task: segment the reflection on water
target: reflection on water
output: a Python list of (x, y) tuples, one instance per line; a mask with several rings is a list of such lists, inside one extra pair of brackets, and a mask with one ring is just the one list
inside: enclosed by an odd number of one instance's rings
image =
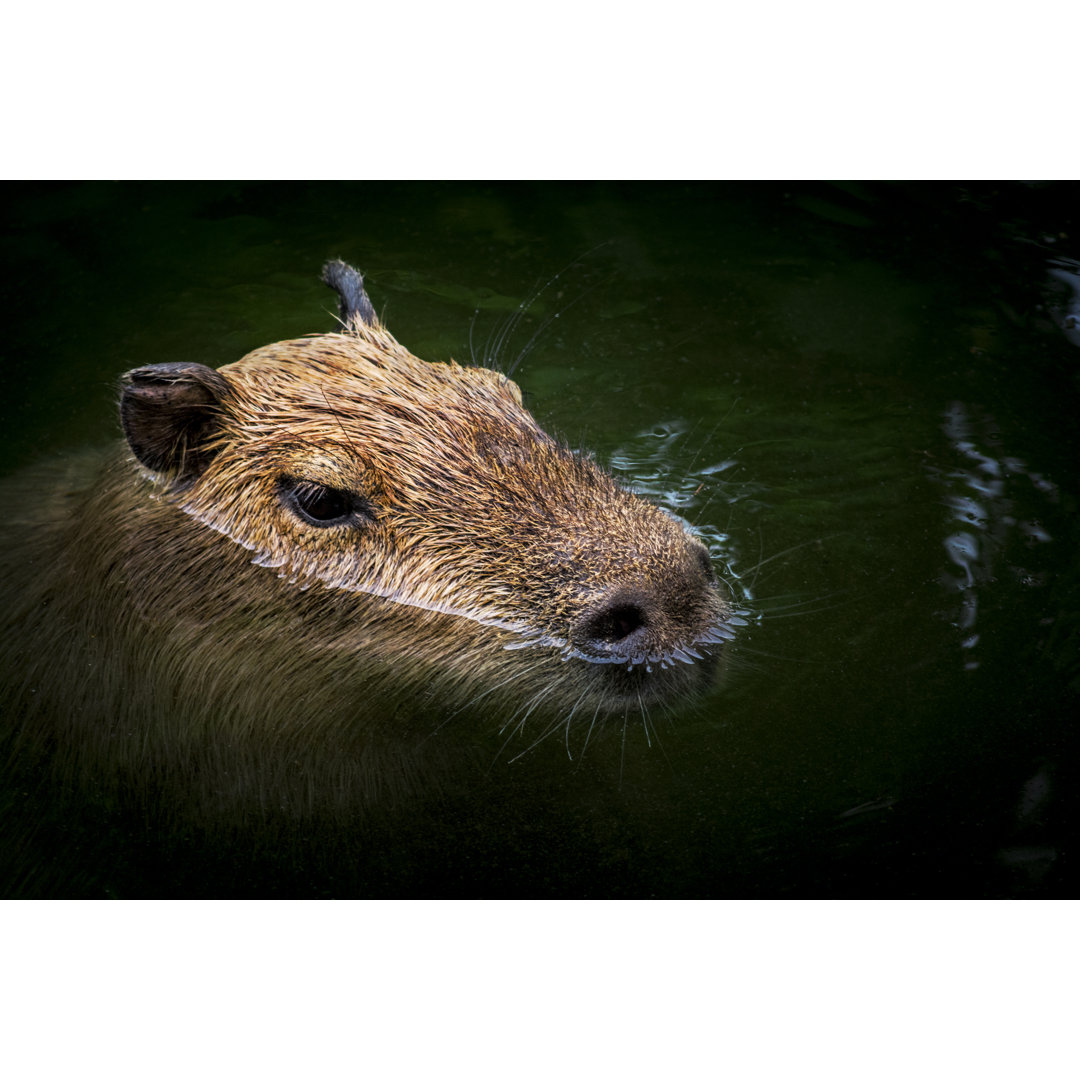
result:
[(963, 635), (964, 669), (973, 670), (979, 666), (976, 651), (980, 637), (977, 626), (980, 592), (998, 585), (1002, 574), (1010, 579), (1000, 585), (1038, 587), (1046, 584), (1046, 575), (1031, 570), (1018, 562), (1019, 548), (1046, 544), (1053, 540), (1038, 517), (1028, 515), (1029, 509), (1037, 513), (1040, 499), (1045, 506), (1058, 502), (1058, 488), (1045, 477), (1031, 470), (1016, 456), (994, 456), (993, 444), (1001, 440), (995, 420), (978, 408), (955, 402), (946, 410), (942, 428), (958, 459), (958, 466), (946, 472), (931, 470), (946, 492), (942, 500), (949, 509), (954, 530), (943, 543), (953, 569), (943, 570), (940, 580), (948, 592), (958, 594), (957, 604), (947, 615)]

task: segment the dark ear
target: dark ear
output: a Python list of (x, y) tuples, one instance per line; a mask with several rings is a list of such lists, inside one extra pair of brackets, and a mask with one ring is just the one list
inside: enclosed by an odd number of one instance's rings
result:
[(129, 446), (139, 461), (153, 471), (169, 475), (182, 485), (191, 484), (204, 470), (217, 452), (208, 445), (220, 429), (224, 404), (234, 395), (226, 378), (204, 365), (174, 363), (145, 366), (129, 371), (123, 377), (120, 411), (122, 424)]
[(322, 280), (338, 293), (340, 314), (341, 321), (349, 328), (355, 330), (361, 325), (376, 326), (378, 322), (377, 316), (364, 288), (362, 275), (354, 268), (339, 259), (328, 261), (323, 267)]

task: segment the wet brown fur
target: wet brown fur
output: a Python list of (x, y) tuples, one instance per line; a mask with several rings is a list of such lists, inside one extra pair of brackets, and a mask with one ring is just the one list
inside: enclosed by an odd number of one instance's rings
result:
[[(262, 348), (215, 373), (195, 365), (175, 372), (191, 399), (172, 398), (173, 426), (124, 416), (142, 462), (126, 447), (24, 474), (5, 483), (0, 541), (0, 709), (17, 752), (47, 755), (63, 785), (100, 791), (103, 797), (169, 798), (197, 820), (237, 819), (253, 813), (347, 812), (395, 801), (424, 786), (483, 736), (520, 727), (528, 740), (552, 724), (591, 724), (609, 715), (632, 716), (697, 693), (711, 682), (727, 610), (701, 545), (668, 515), (623, 490), (588, 457), (573, 453), (537, 427), (513, 381), (492, 370), (419, 361), (376, 322)], [(350, 492), (364, 512), (346, 526), (311, 527), (282, 496), (283, 478)], [(159, 373), (141, 368), (125, 378), (125, 398), (152, 411)], [(633, 650), (603, 628), (623, 609), (647, 613)]]

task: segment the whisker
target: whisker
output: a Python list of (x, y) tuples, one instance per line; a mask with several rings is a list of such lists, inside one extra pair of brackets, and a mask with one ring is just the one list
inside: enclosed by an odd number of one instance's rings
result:
[(443, 719), (425, 738), (429, 738), (437, 732), (448, 723), (462, 713), (470, 709), (482, 699), (504, 687), (540, 669), (545, 665), (542, 660), (530, 666), (512, 674), (500, 682), (469, 699), (466, 703)]
[(741, 662), (749, 658), (759, 658), (767, 660), (778, 661), (788, 664), (800, 664), (818, 666), (840, 666), (845, 662), (841, 659), (809, 659), (789, 656), (771, 652), (743, 644), (739, 649), (737, 656), (731, 659)]
[(565, 743), (568, 756), (573, 761), (573, 756), (570, 749), (569, 738), (573, 717), (579, 707), (588, 695), (588, 688), (581, 693), (571, 709), (565, 720), (566, 743)]
[(619, 788), (621, 791), (623, 781), (625, 758), (626, 742), (628, 723), (628, 710), (624, 710), (623, 716), (622, 737), (620, 758), (619, 781)]
[[(608, 245), (610, 241), (603, 241), (571, 260), (538, 288), (534, 286), (532, 293), (519, 303), (517, 309), (491, 332), (485, 344), (483, 366), (499, 370), (499, 358), (526, 315), (548, 290), (566, 273), (601, 248)], [(513, 361), (506, 369), (505, 374), (509, 378), (532, 350), (540, 337), (550, 326), (553, 320), (558, 318), (597, 287), (593, 285), (553, 314), (545, 318)]]
[(747, 572), (756, 574), (760, 572), (761, 568), (778, 559), (791, 554), (806, 547), (823, 543), (834, 538), (840, 534), (833, 534), (826, 537), (817, 537), (792, 546), (776, 553), (766, 558), (762, 558)]
[[(854, 602), (854, 597), (849, 595), (850, 589), (841, 591), (810, 599), (793, 601), (787, 604), (773, 606), (772, 601), (760, 599), (756, 601), (756, 608), (769, 620), (781, 618), (801, 617), (837, 609)], [(837, 596), (847, 596), (847, 599), (839, 603), (827, 604), (821, 602)]]
[(749, 588), (755, 591), (762, 566), (764, 565), (764, 550), (763, 531), (759, 525), (758, 529), (759, 539), (759, 556), (755, 565), (751, 568), (749, 572), (752, 576)]
[(469, 324), (468, 339), (468, 346), (471, 363), (475, 366), (480, 366), (477, 362), (474, 344), (474, 329), (480, 310), (478, 306), (474, 312)]
[[(709, 434), (700, 446), (694, 457), (686, 468), (684, 473), (691, 475), (697, 462), (711, 442), (726, 417), (724, 417), (714, 425)], [(687, 441), (700, 424), (700, 419), (686, 436)]]
[[(653, 733), (655, 737), (657, 746), (663, 756), (671, 774), (675, 776), (675, 769), (661, 737), (659, 728), (654, 718), (653, 723)], [(673, 726), (674, 713), (664, 702), (660, 702), (661, 711), (667, 720), (669, 724)], [(646, 726), (649, 718), (645, 716)]]
[(601, 702), (598, 702), (587, 730), (584, 744), (581, 751), (581, 758), (583, 759), (596, 723), (601, 705)]
[(494, 756), (487, 772), (489, 776), (502, 755), (503, 752), (512, 740), (516, 733), (516, 729), (510, 732)]
[(515, 710), (499, 730), (500, 735), (510, 729), (508, 734), (496, 753), (488, 770), (489, 775), (508, 745), (518, 733), (522, 730), (529, 715), (536, 707), (539, 698), (543, 698), (544, 690), (540, 690), (531, 700), (532, 705), (528, 700)]
[(599, 286), (595, 284), (585, 290), (553, 314), (544, 319), (527, 343), (520, 351), (511, 364), (507, 371), (508, 377), (512, 377), (514, 372), (533, 349), (541, 335), (548, 329), (553, 322), (586, 297)]
[[(534, 696), (531, 704), (519, 723), (515, 726), (514, 731), (519, 731), (523, 729), (524, 725), (528, 718), (542, 702), (546, 698), (556, 689), (555, 684), (552, 684), (538, 691)], [(500, 731), (500, 735), (505, 729), (506, 725)]]
[(642, 716), (642, 722), (647, 744), (650, 750), (652, 747), (652, 741), (650, 731), (648, 714), (639, 692), (638, 697), (638, 706)]
[[(564, 726), (564, 721), (560, 718), (554, 718), (537, 738), (518, 755), (514, 760), (528, 753), (537, 746), (551, 736), (558, 730)], [(572, 755), (569, 755), (571, 760), (573, 760)]]
[[(517, 310), (495, 327), (489, 335), (485, 345), (483, 366), (498, 370), (498, 358), (506, 341), (510, 338), (529, 308), (535, 302), (535, 298), (519, 302)], [(507, 371), (508, 378), (511, 373)]]

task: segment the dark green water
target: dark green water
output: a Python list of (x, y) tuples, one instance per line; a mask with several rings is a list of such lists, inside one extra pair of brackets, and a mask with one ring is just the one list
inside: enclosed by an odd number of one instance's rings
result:
[[(728, 680), (702, 707), (588, 751), (620, 758), (623, 784), (597, 808), (573, 784), (580, 771), (561, 749), (528, 768), (534, 812), (500, 830), (500, 814), (462, 805), (431, 877), (389, 870), (374, 892), (589, 895), (999, 896), (1068, 894), (1072, 885), (1080, 576), (1077, 565), (1077, 352), (1046, 308), (1047, 259), (1080, 254), (1075, 188), (1021, 186), (179, 186), (90, 185), (5, 190), (2, 470), (117, 437), (112, 391), (119, 373), (143, 363), (193, 360), (218, 367), (267, 342), (331, 328), (333, 297), (317, 279), (324, 258), (341, 255), (363, 269), (375, 305), (398, 339), (424, 359), (482, 360), (523, 300), (536, 300), (498, 351), (503, 364), (524, 353), (514, 375), (543, 426), (592, 449), (631, 484), (668, 504), (701, 531), (754, 616), (733, 649)], [(200, 889), (215, 894), (212, 866)]]

